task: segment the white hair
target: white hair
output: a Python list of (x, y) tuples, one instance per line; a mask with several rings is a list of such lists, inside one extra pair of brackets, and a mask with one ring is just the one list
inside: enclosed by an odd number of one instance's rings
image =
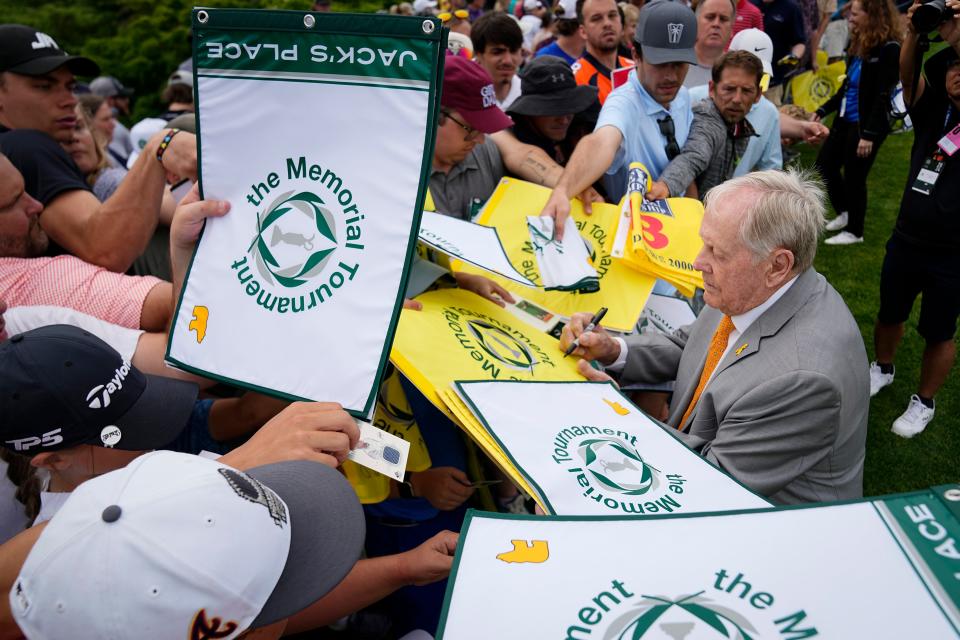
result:
[(770, 170), (752, 173), (726, 181), (710, 190), (705, 197), (704, 204), (736, 197), (743, 203), (744, 210), (739, 229), (741, 241), (754, 255), (757, 262), (779, 248), (789, 249), (794, 255), (794, 271), (800, 273), (812, 266), (816, 254), (817, 244), (825, 223), (824, 191), (821, 181), (810, 171), (791, 169), (786, 171)]

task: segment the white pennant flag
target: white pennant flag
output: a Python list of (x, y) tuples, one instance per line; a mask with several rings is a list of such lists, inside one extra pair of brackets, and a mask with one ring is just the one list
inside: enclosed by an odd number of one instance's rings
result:
[(771, 505), (686, 447), (669, 429), (655, 423), (625, 398), (613, 384), (584, 382), (532, 382), (484, 381), (454, 383), (457, 391), (490, 435), (494, 438), (538, 496), (538, 501), (548, 512), (561, 515), (662, 515), (720, 510), (765, 508)]
[(489, 638), (552, 638), (572, 640), (672, 640), (939, 639), (960, 638), (960, 487), (955, 485), (934, 490), (853, 503), (686, 517), (647, 518), (541, 517), (469, 512), (461, 534), (437, 637), (453, 640)]
[(197, 248), (177, 310), (166, 358), (174, 365), (205, 376), (291, 398), (337, 401), (356, 416), (369, 416), (392, 341), (421, 212), (438, 99), (442, 40), (438, 21), (387, 16), (203, 9), (193, 11), (194, 59), (201, 182), (204, 197), (229, 200), (232, 209), (224, 218), (209, 220)]

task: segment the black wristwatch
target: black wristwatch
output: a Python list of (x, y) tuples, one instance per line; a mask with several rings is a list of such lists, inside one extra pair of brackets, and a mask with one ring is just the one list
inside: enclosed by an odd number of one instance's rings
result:
[(412, 484), (410, 481), (410, 472), (406, 473), (402, 482), (398, 483), (398, 489), (399, 497), (405, 499), (411, 499), (416, 497)]

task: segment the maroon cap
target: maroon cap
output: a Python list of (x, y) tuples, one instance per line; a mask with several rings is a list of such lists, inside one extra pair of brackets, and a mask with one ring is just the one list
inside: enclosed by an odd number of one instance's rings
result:
[(513, 121), (498, 107), (492, 79), (487, 71), (477, 63), (459, 56), (446, 56), (441, 99), (441, 105), (449, 109), (453, 109), (460, 113), (471, 127), (485, 134), (498, 132), (513, 125)]

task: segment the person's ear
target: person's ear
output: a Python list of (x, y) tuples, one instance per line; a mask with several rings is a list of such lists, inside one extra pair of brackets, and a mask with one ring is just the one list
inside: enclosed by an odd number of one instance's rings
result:
[(64, 455), (59, 452), (42, 452), (32, 457), (30, 463), (32, 467), (47, 469), (51, 471), (61, 471), (70, 467), (71, 463), (69, 456)]
[(795, 260), (794, 254), (789, 249), (783, 248), (779, 248), (774, 250), (770, 257), (770, 262), (771, 268), (767, 275), (767, 286), (774, 287), (781, 285), (792, 277)]
[(712, 79), (708, 81), (708, 94), (711, 99), (715, 99), (715, 86), (713, 81)]

